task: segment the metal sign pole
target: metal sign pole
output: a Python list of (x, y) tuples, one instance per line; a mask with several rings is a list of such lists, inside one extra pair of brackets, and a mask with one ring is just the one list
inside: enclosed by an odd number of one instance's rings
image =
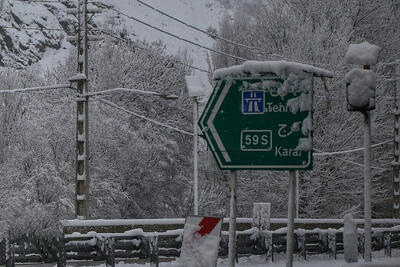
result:
[(198, 215), (198, 208), (199, 202), (198, 204), (199, 199), (198, 194), (198, 132), (197, 128), (198, 112), (198, 104), (197, 99), (195, 96), (193, 99), (193, 135), (194, 147), (193, 151), (194, 159), (194, 183), (193, 187), (194, 193), (194, 215)]
[(364, 143), (365, 147), (364, 154), (364, 216), (365, 222), (364, 226), (365, 234), (365, 240), (364, 244), (365, 252), (365, 261), (370, 263), (371, 259), (371, 199), (371, 127), (370, 112), (368, 111), (364, 113)]
[[(364, 152), (364, 218), (365, 222), (364, 225), (365, 235), (364, 248), (365, 262), (371, 262), (371, 229), (372, 225), (371, 218), (371, 120), (370, 111), (364, 111), (364, 147), (365, 145)], [(364, 65), (364, 69), (370, 70), (370, 65)]]
[(294, 239), (294, 226), (295, 204), (295, 194), (296, 176), (295, 171), (290, 170), (292, 171), (289, 171), (289, 190), (288, 211), (288, 216), (287, 237), (287, 258), (286, 267), (292, 267), (293, 265), (293, 261)]
[(230, 210), (229, 232), (229, 255), (228, 253), (229, 262), (228, 266), (231, 267), (235, 267), (236, 247), (236, 224), (237, 202), (237, 172), (235, 171), (231, 171), (231, 189)]

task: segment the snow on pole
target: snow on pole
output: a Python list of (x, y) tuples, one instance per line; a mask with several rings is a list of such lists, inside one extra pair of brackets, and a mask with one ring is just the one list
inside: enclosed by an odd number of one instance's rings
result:
[(344, 257), (345, 261), (349, 263), (356, 262), (358, 261), (358, 248), (357, 229), (357, 225), (353, 219), (353, 215), (349, 213), (344, 216), (344, 230), (343, 234), (344, 250)]
[(375, 109), (375, 74), (370, 71), (370, 65), (377, 65), (378, 56), (380, 49), (378, 46), (369, 44), (367, 41), (359, 44), (351, 44), (348, 49), (345, 58), (347, 64), (363, 65), (364, 70), (358, 69), (357, 68), (351, 71), (345, 76), (346, 84), (347, 109), (350, 111), (359, 111), (363, 113), (364, 117), (364, 203), (364, 217), (365, 221), (364, 228), (365, 232), (364, 247), (364, 254), (366, 263), (371, 261), (371, 227), (372, 223), (371, 214), (371, 144), (371, 116), (370, 111)]
[(378, 46), (374, 45), (365, 41), (359, 44), (350, 44), (345, 56), (345, 61), (347, 64), (360, 65), (368, 65), (373, 66), (377, 64), (379, 51), (382, 49)]
[(369, 70), (364, 70), (359, 68), (355, 68), (349, 72), (345, 75), (346, 88), (348, 108), (349, 111), (354, 111), (371, 110), (375, 108), (375, 96), (376, 84), (375, 73)]
[(193, 139), (194, 145), (193, 149), (194, 163), (194, 168), (193, 189), (194, 195), (193, 193), (194, 199), (194, 215), (198, 215), (198, 205), (199, 207), (198, 198), (199, 200), (198, 193), (198, 130), (197, 126), (198, 114), (198, 97), (201, 97), (205, 95), (205, 92), (209, 86), (202, 80), (200, 75), (195, 73), (189, 76), (185, 76), (185, 79), (188, 92), (188, 96), (193, 98)]

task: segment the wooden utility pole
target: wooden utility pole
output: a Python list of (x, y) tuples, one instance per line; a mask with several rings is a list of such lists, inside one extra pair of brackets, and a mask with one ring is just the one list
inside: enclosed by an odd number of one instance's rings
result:
[(393, 172), (393, 218), (400, 219), (400, 162), (399, 158), (400, 152), (400, 60), (396, 60), (395, 66), (396, 70), (395, 74), (396, 78), (395, 102), (394, 119), (394, 151)]

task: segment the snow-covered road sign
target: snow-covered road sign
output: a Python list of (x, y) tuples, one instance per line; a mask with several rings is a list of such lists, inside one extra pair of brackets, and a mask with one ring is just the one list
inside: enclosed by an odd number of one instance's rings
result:
[(312, 95), (313, 87), (312, 74), (293, 74), (289, 75), (286, 79), (280, 78), (275, 75), (265, 75), (261, 77), (250, 77), (232, 78), (219, 80), (199, 120), (199, 126), (218, 164), (221, 169), (241, 169), (304, 170), (312, 168)]
[(186, 220), (180, 258), (179, 261), (180, 266), (203, 267), (212, 267), (217, 265), (218, 252), (222, 225), (222, 218), (216, 217), (188, 216)]

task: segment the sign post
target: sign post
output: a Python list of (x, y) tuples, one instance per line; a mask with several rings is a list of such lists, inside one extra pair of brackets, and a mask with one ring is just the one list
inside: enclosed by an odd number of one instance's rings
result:
[(308, 87), (296, 93), (286, 93), (282, 92), (287, 85), (286, 81), (275, 76), (256, 78), (247, 78), (219, 80), (199, 120), (199, 126), (220, 168), (232, 170), (258, 169), (263, 170), (307, 170), (312, 169), (312, 78), (312, 74), (301, 78)]
[(313, 76), (328, 77), (334, 77), (331, 72), (308, 65), (283, 61), (248, 61), (241, 65), (218, 70), (214, 73), (213, 77), (217, 82), (216, 86), (205, 107), (199, 121), (200, 129), (220, 169), (232, 171), (231, 206), (229, 245), (229, 259), (230, 267), (234, 266), (234, 262), (236, 242), (236, 190), (237, 170), (289, 170), (290, 185), (288, 232), (288, 266), (292, 266), (293, 254), (295, 183), (295, 170), (311, 170), (313, 166), (312, 157)]
[(229, 249), (228, 253), (229, 263), (229, 267), (234, 267), (235, 265), (236, 251), (236, 230), (237, 198), (237, 172), (235, 171), (231, 171), (231, 188), (230, 209), (230, 214), (229, 235)]
[(293, 265), (293, 261), (294, 239), (294, 226), (295, 204), (295, 196), (296, 176), (295, 171), (289, 171), (289, 196), (288, 211), (287, 242), (287, 258), (286, 267), (292, 267)]

